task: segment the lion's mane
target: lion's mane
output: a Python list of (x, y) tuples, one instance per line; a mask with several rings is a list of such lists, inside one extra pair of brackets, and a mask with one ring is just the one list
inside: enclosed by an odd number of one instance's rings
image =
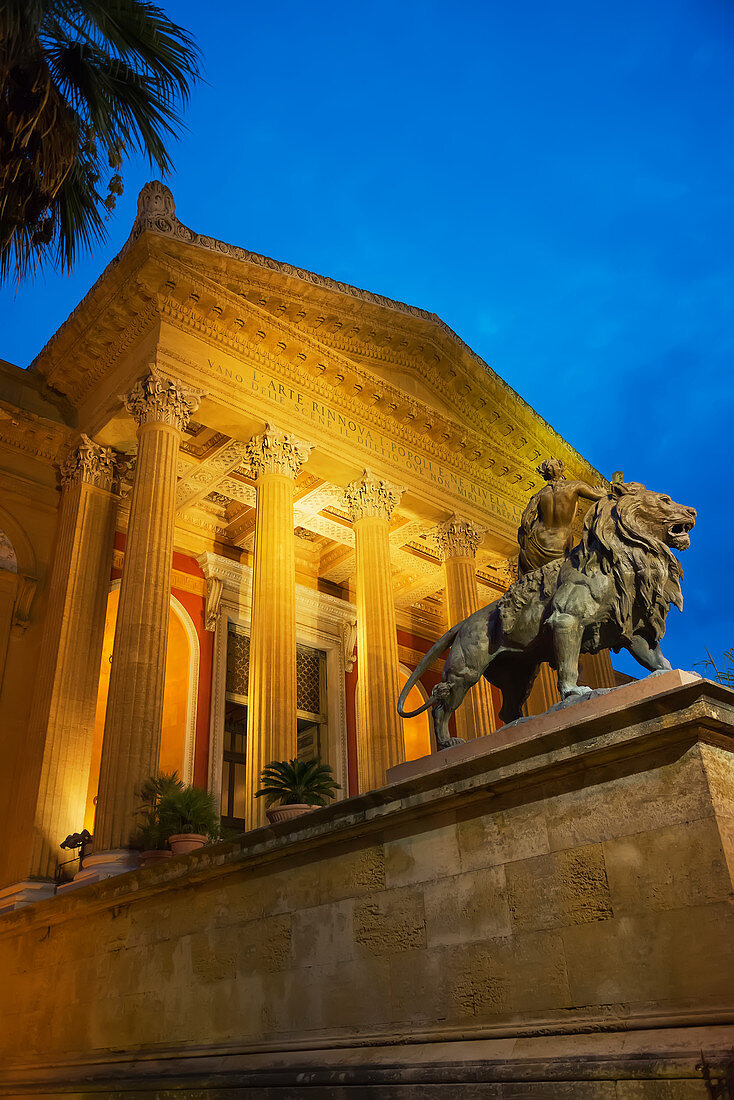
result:
[(681, 581), (683, 574), (679, 561), (668, 547), (648, 530), (638, 513), (644, 504), (658, 495), (635, 483), (628, 483), (622, 495), (603, 498), (587, 513), (580, 542), (571, 550), (568, 561), (571, 567), (587, 575), (597, 566), (604, 573), (613, 577), (615, 595), (611, 611), (624, 639), (630, 639), (634, 633), (642, 634), (654, 645), (665, 634), (665, 619), (671, 603), (682, 610)]

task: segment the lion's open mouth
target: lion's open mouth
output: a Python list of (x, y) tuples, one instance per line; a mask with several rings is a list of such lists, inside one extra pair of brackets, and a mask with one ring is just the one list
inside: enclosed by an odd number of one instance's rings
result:
[(694, 521), (687, 520), (670, 524), (668, 528), (668, 544), (677, 549), (687, 549), (690, 545), (690, 533), (694, 526)]

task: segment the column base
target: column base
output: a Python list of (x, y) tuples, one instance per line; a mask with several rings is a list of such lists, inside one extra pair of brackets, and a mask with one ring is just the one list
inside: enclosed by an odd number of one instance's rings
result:
[(81, 870), (77, 872), (73, 880), (58, 887), (57, 893), (61, 894), (122, 874), (135, 870), (140, 866), (139, 854), (135, 851), (128, 849), (118, 849), (100, 852), (91, 852), (83, 858)]
[(56, 883), (46, 880), (32, 880), (28, 879), (0, 889), (0, 914), (18, 909), (53, 896), (56, 890)]

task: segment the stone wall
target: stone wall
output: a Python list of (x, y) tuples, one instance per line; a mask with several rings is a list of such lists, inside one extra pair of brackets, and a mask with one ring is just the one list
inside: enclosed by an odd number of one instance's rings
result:
[(0, 1093), (4, 1096), (101, 1093), (114, 1096), (401, 1097), (682, 1098), (732, 1096), (734, 1088), (734, 915), (731, 908), (734, 853), (734, 694), (704, 681), (684, 683), (672, 673), (642, 698), (633, 684), (616, 690), (608, 707), (580, 703), (555, 722), (536, 718), (490, 739), (470, 756), (441, 759), (440, 766), (300, 819), (66, 895), (1, 918)]

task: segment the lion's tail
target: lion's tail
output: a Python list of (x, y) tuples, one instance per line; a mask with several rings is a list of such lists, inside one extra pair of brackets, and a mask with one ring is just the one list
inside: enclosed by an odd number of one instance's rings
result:
[(434, 690), (426, 701), (417, 709), (411, 712), (404, 712), (403, 708), (410, 692), (420, 678), (438, 656), (452, 644), (462, 624), (461, 622), (444, 634), (421, 660), (404, 686), (400, 694), (397, 706), (398, 714), (403, 718), (413, 718), (432, 706), (435, 701)]

